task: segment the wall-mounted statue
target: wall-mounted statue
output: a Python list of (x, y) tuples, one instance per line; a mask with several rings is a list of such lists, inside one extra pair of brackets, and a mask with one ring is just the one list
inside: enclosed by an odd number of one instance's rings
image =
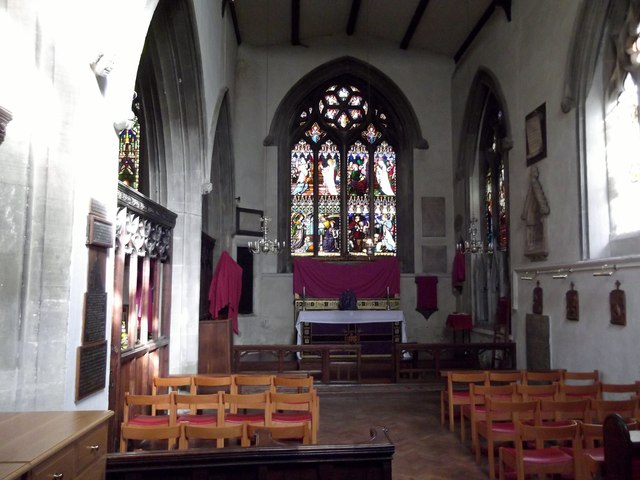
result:
[(8, 123), (13, 119), (12, 115), (10, 111), (0, 106), (0, 146), (4, 141), (6, 133), (6, 127)]
[(532, 261), (539, 261), (544, 260), (548, 256), (547, 239), (545, 224), (545, 217), (549, 215), (550, 209), (545, 195), (539, 180), (539, 172), (537, 167), (534, 166), (530, 168), (530, 184), (525, 201), (521, 219), (525, 221), (525, 243), (524, 254)]

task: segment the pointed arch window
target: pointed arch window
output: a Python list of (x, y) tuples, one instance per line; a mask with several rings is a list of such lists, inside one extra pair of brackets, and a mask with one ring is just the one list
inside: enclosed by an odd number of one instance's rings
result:
[(292, 133), (290, 151), (291, 188), (290, 193), (290, 252), (292, 256), (341, 257), (395, 256), (397, 252), (397, 178), (398, 153), (397, 142), (383, 105), (373, 104), (360, 86), (350, 82), (332, 82), (321, 89), (310, 102), (300, 109)]
[(504, 137), (505, 133), (503, 113), (492, 95), (487, 102), (481, 140), (481, 170), (483, 174), (481, 189), (483, 193), (484, 213), (484, 230), (486, 237), (486, 243), (490, 251), (508, 251), (508, 218), (506, 177), (504, 159), (499, 146), (500, 139)]

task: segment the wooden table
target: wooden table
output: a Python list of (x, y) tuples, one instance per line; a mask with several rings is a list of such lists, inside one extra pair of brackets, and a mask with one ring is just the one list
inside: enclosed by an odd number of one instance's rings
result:
[(32, 478), (47, 478), (64, 473), (64, 480), (69, 480), (92, 471), (90, 478), (103, 478), (105, 467), (105, 456), (107, 449), (107, 421), (114, 413), (110, 411), (60, 411), (56, 412), (10, 412), (0, 413), (0, 438), (4, 439), (0, 445), (0, 480), (16, 480), (27, 474)]

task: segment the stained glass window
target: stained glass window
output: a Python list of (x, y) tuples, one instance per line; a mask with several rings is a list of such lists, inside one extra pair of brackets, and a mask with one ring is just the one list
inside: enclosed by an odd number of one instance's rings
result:
[(484, 208), (484, 221), (483, 230), (488, 248), (493, 251), (506, 251), (508, 247), (508, 224), (507, 191), (505, 180), (505, 167), (502, 155), (499, 148), (499, 140), (504, 121), (503, 114), (492, 97), (487, 110), (485, 122), (483, 129), (482, 149), (484, 154), (483, 171), (483, 183), (482, 187)]
[(132, 188), (137, 190), (139, 185), (140, 149), (139, 145), (140, 135), (140, 125), (136, 117), (131, 129), (124, 129), (119, 136), (119, 168), (118, 179)]
[(363, 257), (374, 255), (397, 255), (396, 185), (397, 151), (385, 111), (381, 105), (371, 108), (365, 90), (349, 82), (332, 84), (322, 90), (316, 98), (299, 110), (291, 150), (291, 252), (292, 256)]

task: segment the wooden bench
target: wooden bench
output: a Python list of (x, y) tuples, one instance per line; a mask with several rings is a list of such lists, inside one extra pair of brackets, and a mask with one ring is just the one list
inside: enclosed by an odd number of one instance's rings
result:
[(480, 355), (485, 352), (498, 350), (503, 352), (504, 357), (503, 368), (508, 369), (515, 368), (516, 344), (512, 342), (500, 343), (487, 342), (483, 343), (403, 343), (395, 344), (394, 353), (394, 371), (395, 381), (399, 382), (403, 379), (415, 379), (431, 374), (435, 377), (439, 377), (446, 356), (464, 356), (468, 364), (466, 368), (480, 368)]
[(319, 445), (275, 445), (248, 447), (230, 447), (218, 449), (204, 449), (115, 453), (107, 455), (106, 480), (185, 480), (207, 478), (243, 479), (248, 478), (267, 480), (286, 478), (347, 478), (355, 480), (392, 480), (392, 459), (395, 449), (384, 428), (381, 432), (371, 429), (369, 441), (364, 443)]
[[(332, 367), (339, 369), (338, 376), (343, 369), (355, 368), (355, 379), (359, 382), (361, 378), (361, 345), (355, 345), (315, 344), (317, 345), (236, 345), (232, 346), (233, 360), (232, 368), (234, 373), (246, 371), (267, 370), (280, 373), (292, 370), (308, 373), (318, 378), (324, 383), (330, 383)], [(248, 359), (254, 353), (264, 358), (254, 361)], [(270, 360), (265, 360), (264, 356), (273, 358)]]

